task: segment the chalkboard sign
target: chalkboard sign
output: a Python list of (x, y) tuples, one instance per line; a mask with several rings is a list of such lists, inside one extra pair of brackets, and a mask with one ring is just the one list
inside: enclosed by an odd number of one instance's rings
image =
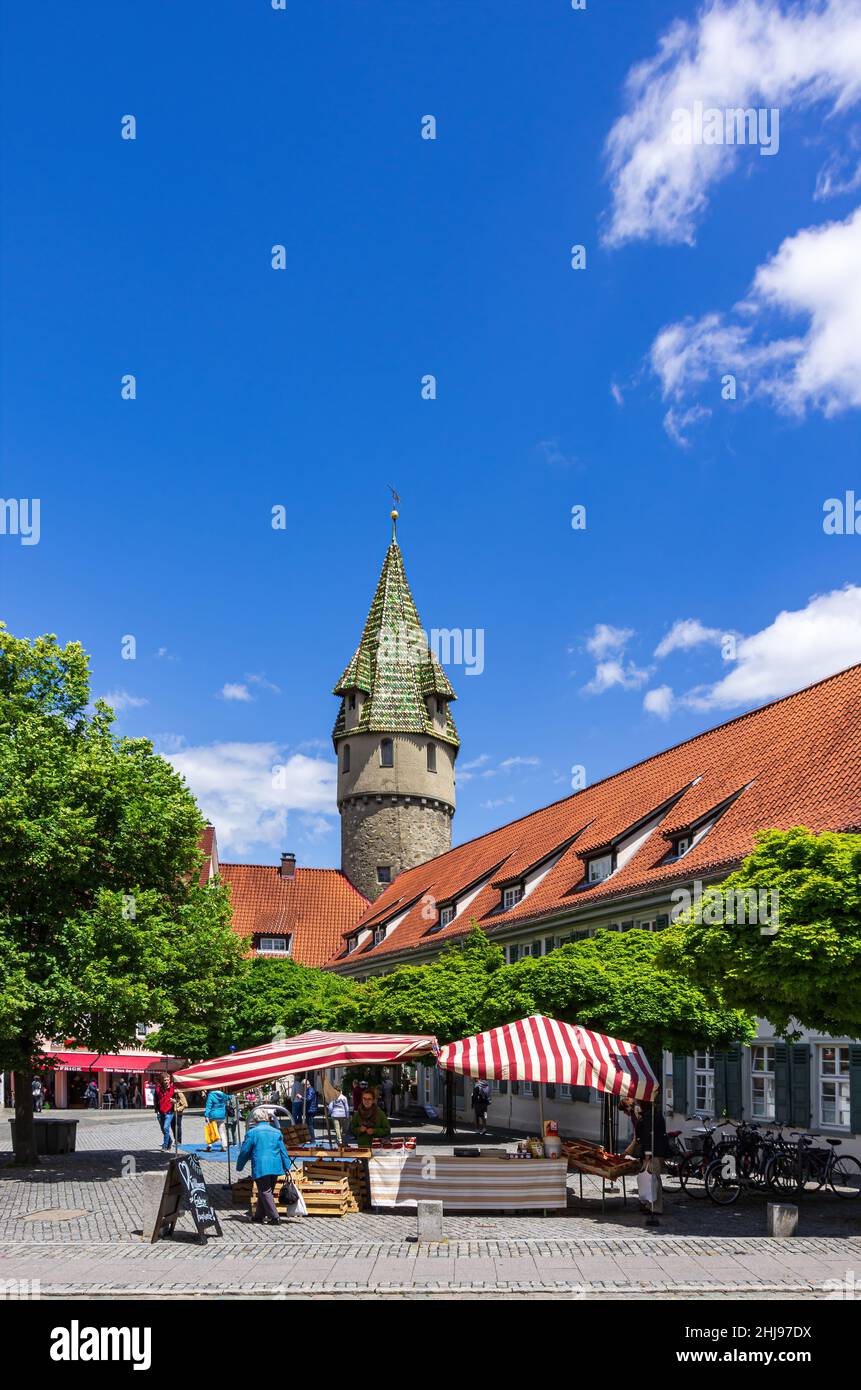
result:
[(188, 1207), (194, 1222), (199, 1243), (205, 1243), (208, 1228), (214, 1228), (214, 1234), (220, 1237), (223, 1233), (209, 1196), (199, 1160), (195, 1154), (190, 1153), (171, 1160), (165, 1175), (165, 1181), (160, 1200), (150, 1229), (145, 1231), (152, 1243), (165, 1236), (172, 1235), (184, 1201)]

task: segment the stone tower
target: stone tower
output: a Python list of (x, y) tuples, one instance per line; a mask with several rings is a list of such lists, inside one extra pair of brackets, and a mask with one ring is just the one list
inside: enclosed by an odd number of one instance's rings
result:
[(341, 869), (356, 887), (373, 901), (400, 872), (450, 849), (455, 800), (454, 762), (460, 745), (449, 707), (456, 695), (431, 651), (409, 588), (396, 535), (397, 512), (392, 511), (393, 536), (357, 650), (333, 691), (342, 701), (332, 736), (338, 761), (337, 798), (341, 821)]

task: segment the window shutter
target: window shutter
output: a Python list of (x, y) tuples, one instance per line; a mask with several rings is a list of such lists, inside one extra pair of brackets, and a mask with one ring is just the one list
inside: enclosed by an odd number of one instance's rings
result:
[(803, 1127), (809, 1127), (811, 1118), (810, 1083), (811, 1061), (811, 1049), (809, 1044), (794, 1044), (791, 1049), (790, 1090), (790, 1115), (791, 1123)]
[(790, 1078), (789, 1047), (787, 1043), (776, 1040), (774, 1046), (775, 1060), (774, 1064), (775, 1072), (775, 1118), (778, 1123), (787, 1124), (791, 1122), (790, 1090)]
[(853, 1135), (861, 1135), (861, 1046), (849, 1046), (850, 1093), (850, 1129)]
[(575, 1102), (584, 1102), (588, 1103), (591, 1097), (591, 1088), (586, 1086), (575, 1086), (571, 1086), (571, 1100)]
[(688, 1056), (677, 1056), (674, 1052), (673, 1057), (673, 1101), (674, 1111), (686, 1115), (688, 1111)]
[(714, 1073), (715, 1091), (715, 1111), (718, 1118), (725, 1116), (730, 1119), (740, 1119), (742, 1098), (741, 1081), (741, 1046), (734, 1043), (730, 1049), (716, 1052)]
[(556, 1097), (556, 1087), (554, 1083), (546, 1083), (546, 1096), (548, 1100), (555, 1099)]
[(499, 1088), (499, 1094), (504, 1095), (508, 1093), (509, 1086), (509, 1082), (506, 1080), (500, 1080), (498, 1084)]
[(669, 918), (668, 914), (659, 914), (655, 920), (655, 930), (664, 930), (669, 924)]

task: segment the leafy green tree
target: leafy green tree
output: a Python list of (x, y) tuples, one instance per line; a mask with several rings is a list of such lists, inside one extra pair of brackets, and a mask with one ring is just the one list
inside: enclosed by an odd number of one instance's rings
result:
[(52, 635), (30, 641), (15, 638), (0, 625), (0, 1065), (15, 1072), (16, 1162), (35, 1163), (31, 1079), (41, 1042), (69, 1038), (102, 1053), (133, 1043), (138, 1020), (169, 1024), (184, 1013), (201, 1023), (216, 1000), (227, 992), (240, 967), (240, 945), (229, 927), (229, 901), (223, 889), (198, 886), (201, 817), (182, 778), (142, 739), (118, 738), (112, 731), (113, 713), (102, 701), (90, 708), (88, 660), (79, 643), (60, 646)]
[(564, 946), (541, 958), (528, 958), (502, 968), (495, 977), (482, 1012), (482, 1028), (491, 1027), (534, 1013), (541, 1013), (638, 1044), (656, 1059), (663, 1048), (686, 1053), (703, 1046), (719, 1046), (753, 1037), (753, 1020), (741, 1010), (728, 1008), (715, 984), (695, 984), (671, 967), (658, 963), (662, 935), (635, 930), (623, 933), (601, 930), (592, 936)]
[(758, 835), (754, 850), (737, 870), (684, 913), (662, 937), (661, 961), (666, 967), (700, 984), (719, 978), (724, 997), (734, 1005), (767, 1018), (779, 1032), (790, 1033), (798, 1025), (839, 1036), (861, 1037), (861, 840), (855, 833), (814, 833), (800, 826), (785, 831), (767, 830)]
[(399, 967), (386, 976), (373, 977), (361, 987), (356, 1002), (362, 1030), (377, 1031), (434, 1033), (441, 1043), (457, 1040), (480, 1029), (487, 997), (504, 965), (504, 953), (475, 923), (461, 944), (452, 943), (443, 950), (438, 958), (427, 965)]

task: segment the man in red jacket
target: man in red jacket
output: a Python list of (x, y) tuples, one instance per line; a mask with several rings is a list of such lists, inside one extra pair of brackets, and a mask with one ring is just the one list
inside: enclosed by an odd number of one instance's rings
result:
[(170, 1151), (172, 1139), (171, 1132), (173, 1120), (175, 1088), (168, 1073), (163, 1073), (154, 1091), (154, 1106), (163, 1136), (162, 1148)]

